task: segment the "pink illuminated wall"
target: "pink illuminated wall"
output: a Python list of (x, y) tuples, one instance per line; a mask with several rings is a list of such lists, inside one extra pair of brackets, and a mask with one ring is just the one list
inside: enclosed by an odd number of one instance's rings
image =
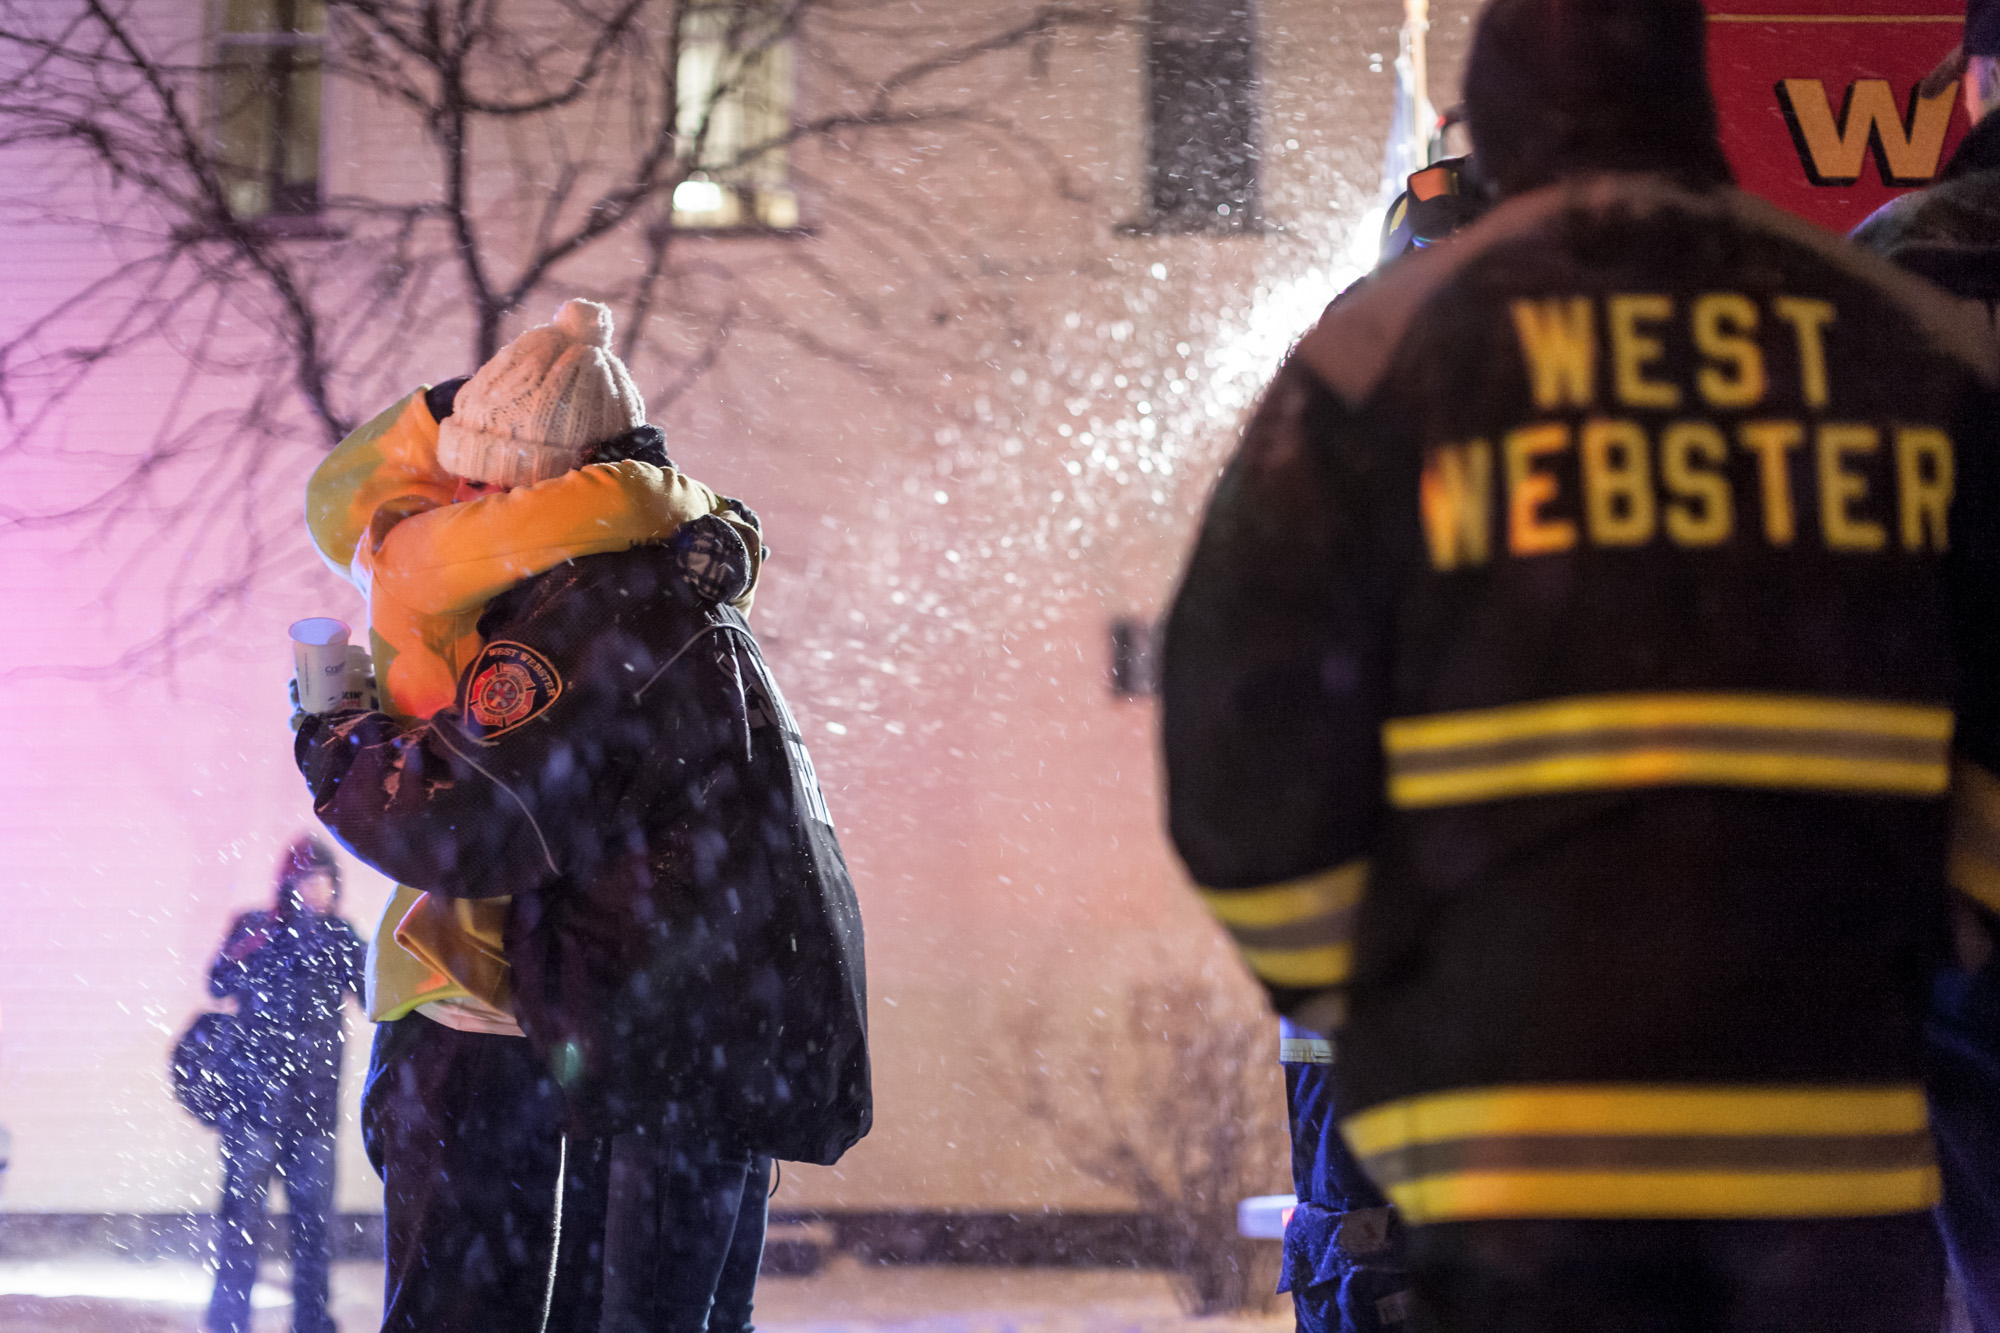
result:
[[(1150, 703), (1112, 697), (1106, 676), (1109, 619), (1159, 611), (1202, 498), (1258, 383), (1354, 269), (1349, 232), (1373, 198), (1393, 76), (1370, 71), (1395, 50), (1396, 0), (1339, 6), (1271, 0), (1264, 5), (1268, 237), (1227, 240), (1127, 235), (1139, 191), (1139, 70), (1129, 31), (1063, 43), (1041, 81), (1006, 91), (1046, 124), (1084, 190), (1049, 202), (964, 262), (1018, 263), (1005, 317), (1027, 334), (999, 341), (979, 371), (891, 393), (789, 346), (750, 343), (664, 423), (683, 467), (760, 510), (774, 554), (755, 622), (805, 728), (864, 901), (878, 1082), (878, 1130), (836, 1170), (786, 1172), (786, 1203), (855, 1208), (1126, 1207), (1075, 1170), (1046, 1128), (1021, 1113), (1018, 1032), (1038, 1012), (1058, 1033), (1051, 1060), (1084, 1060), (1117, 1038), (1126, 995), (1144, 981), (1207, 970), (1241, 995), (1237, 966), (1189, 892), (1160, 832)], [(163, 1068), (170, 1039), (202, 1003), (201, 973), (231, 913), (266, 900), (276, 848), (312, 821), (285, 730), (286, 623), (308, 613), (360, 618), (356, 597), (290, 540), (246, 596), (216, 607), (209, 633), (171, 659), (102, 671), (158, 630), (164, 605), (236, 572), (248, 537), (240, 517), (218, 518), (200, 541), (159, 542), (142, 512), (116, 522), (19, 523), (94, 494), (131, 462), (175, 397), (183, 368), (165, 347), (123, 362), (0, 467), (0, 1118), (15, 1134), (0, 1209), (53, 1212), (179, 1211), (213, 1206), (214, 1143), (171, 1104)], [(0, 164), (14, 205), (0, 213), (0, 324), (18, 328), (118, 254), (93, 218), (120, 201), (49, 162), (18, 156)], [(977, 161), (930, 160), (927, 185), (967, 228), (1011, 201), (986, 199)], [(394, 164), (359, 110), (329, 102), (330, 172)], [(311, 448), (276, 455), (251, 509), (291, 535)], [(351, 1132), (341, 1143), (341, 1205), (374, 1208), (380, 1197)], [(1438, 4), (1432, 67), (1449, 78), (1471, 4)], [(350, 861), (346, 910), (369, 932), (387, 886)], [(410, 382), (470, 369), (443, 344)], [(827, 298), (802, 283), (767, 295), (803, 303)], [(357, 1018), (349, 1044), (356, 1072), (369, 1034)], [(949, 313), (1000, 327), (997, 309)], [(852, 241), (825, 236), (829, 266)]]

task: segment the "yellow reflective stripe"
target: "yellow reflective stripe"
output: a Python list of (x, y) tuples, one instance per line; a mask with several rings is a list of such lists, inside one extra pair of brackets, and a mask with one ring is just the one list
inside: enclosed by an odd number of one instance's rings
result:
[(1365, 888), (1368, 869), (1367, 859), (1358, 859), (1317, 874), (1261, 888), (1237, 891), (1205, 889), (1200, 892), (1211, 913), (1228, 927), (1254, 929), (1279, 928), (1349, 909), (1359, 904)]
[(1929, 1209), (1939, 1199), (1939, 1177), (1935, 1166), (1876, 1171), (1792, 1172), (1494, 1172), (1431, 1177), (1391, 1186), (1385, 1191), (1411, 1224), (1504, 1217), (1695, 1218), (1822, 1217), (1880, 1215)]
[(1990, 910), (2000, 913), (2000, 781), (1979, 764), (1962, 760), (1954, 765), (1951, 801), (1951, 844), (1948, 865), (1948, 879), (1955, 889)]
[(1955, 720), (1949, 708), (1807, 696), (1685, 693), (1586, 696), (1388, 721), (1382, 729), (1391, 804), (1417, 808), (1558, 792), (1678, 784), (1698, 784), (1936, 796), (1949, 786), (1948, 749)]
[(1352, 1149), (1410, 1221), (1420, 1223), (1488, 1217), (1782, 1217), (1871, 1215), (1924, 1209), (1938, 1198), (1922, 1090), (1914, 1085), (1866, 1087), (1691, 1087), (1675, 1085), (1568, 1085), (1471, 1089), (1409, 1098), (1350, 1117), (1341, 1126)]
[(1769, 1137), (1784, 1136), (1889, 1135), (1919, 1132), (1929, 1124), (1922, 1089), (1912, 1086), (1864, 1088), (1755, 1088), (1642, 1085), (1577, 1085), (1478, 1089), (1415, 1097), (1377, 1107), (1344, 1120), (1341, 1127), (1356, 1155), (1366, 1158), (1412, 1145), (1472, 1138), (1533, 1135), (1602, 1137), (1719, 1135)]
[(1345, 983), (1350, 973), (1352, 944), (1340, 943), (1303, 949), (1265, 949), (1241, 947), (1240, 951), (1246, 962), (1260, 979), (1273, 986), (1297, 989), (1318, 989)]
[(1584, 696), (1465, 712), (1390, 720), (1384, 727), (1385, 748), (1393, 755), (1567, 734), (1664, 727), (1711, 726), (1777, 731), (1832, 731), (1943, 742), (1951, 737), (1954, 717), (1948, 708), (1807, 696), (1803, 695), (1692, 693)]
[(1955, 851), (1949, 859), (1949, 882), (1957, 891), (1995, 913), (2000, 913), (2000, 870), (1983, 858)]
[(1417, 808), (1563, 791), (1682, 784), (1826, 789), (1917, 796), (1940, 796), (1949, 785), (1946, 764), (1834, 758), (1808, 754), (1649, 748), (1614, 754), (1562, 757), (1420, 775), (1390, 777), (1389, 800), (1400, 808)]

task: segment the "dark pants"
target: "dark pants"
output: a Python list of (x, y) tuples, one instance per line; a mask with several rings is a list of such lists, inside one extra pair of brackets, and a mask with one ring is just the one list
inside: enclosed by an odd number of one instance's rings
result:
[(605, 1238), (602, 1333), (747, 1333), (764, 1240), (771, 1160), (691, 1133), (628, 1132), (611, 1138), (609, 1202)]
[(1419, 1309), (1413, 1327), (1450, 1333), (1882, 1333), (1937, 1333), (1943, 1320), (1943, 1252), (1929, 1212), (1878, 1218), (1764, 1221), (1501, 1221), (1434, 1224), (1408, 1230), (1409, 1259)]
[(217, 1245), (218, 1271), (205, 1326), (214, 1333), (244, 1333), (250, 1322), (250, 1296), (258, 1268), (257, 1239), (266, 1219), (269, 1188), (274, 1173), (284, 1181), (289, 1208), (293, 1301), (292, 1328), (299, 1333), (330, 1333), (335, 1327), (327, 1311), (330, 1255), (328, 1221), (332, 1200), (335, 1141), (332, 1135), (300, 1133), (280, 1124), (277, 1128), (252, 1120), (226, 1122), (222, 1129), (223, 1184)]
[(1927, 1037), (1927, 1087), (1944, 1188), (1939, 1221), (1974, 1333), (2000, 1333), (2000, 960), (1994, 960), (1973, 976), (1950, 970), (1936, 985)]
[(363, 1106), (363, 1127), (371, 1161), (384, 1178), (386, 1261), (384, 1333), (537, 1333), (545, 1327), (555, 1333), (590, 1333), (597, 1328), (602, 1254), (604, 1154), (600, 1141), (564, 1138), (561, 1093), (523, 1038), (459, 1032), (415, 1013), (378, 1028)]

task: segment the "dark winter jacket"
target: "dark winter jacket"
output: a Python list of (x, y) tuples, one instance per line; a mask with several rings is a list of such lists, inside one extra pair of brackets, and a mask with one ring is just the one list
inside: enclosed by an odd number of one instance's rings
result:
[(1876, 211), (1854, 233), (1855, 241), (1906, 269), (1921, 274), (1954, 294), (1993, 305), (2000, 304), (2000, 116), (1987, 116), (1962, 140), (1934, 187), (1901, 196)]
[(1983, 313), (1746, 196), (1637, 174), (1578, 179), (1513, 199), (1445, 245), (1398, 263), (1327, 315), (1276, 378), (1219, 485), (1167, 627), (1162, 706), (1172, 832), (1184, 859), (1282, 1012), (1347, 1020), (1334, 1073), (1346, 1140), (1406, 1219), (1862, 1215), (1928, 1208), (1938, 1188), (1916, 1063), (1926, 980), (1944, 938), (1947, 793), (1959, 758), (1959, 881), (2000, 880), (2000, 685), (2000, 549), (1994, 349)]
[[(1973, 975), (1950, 968), (1937, 979), (1930, 1020), (1926, 1086), (1944, 1180), (1939, 1220), (1973, 1329), (1981, 1333), (2000, 1331), (2000, 1122), (1993, 1113), (2000, 1100), (2000, 956), (1993, 956)], [(1961, 142), (1936, 187), (1904, 196), (1883, 207), (1855, 232), (1855, 240), (1958, 295), (1985, 302), (1990, 312), (2000, 308), (2000, 116), (1988, 116)], [(2000, 943), (2000, 886), (1989, 885), (1989, 892), (1977, 900), (1990, 910), (1969, 914), (1985, 928), (1990, 944)]]
[(378, 712), (308, 720), (296, 752), (323, 821), (358, 855), (405, 884), (457, 896), (515, 895), (507, 942), (518, 1021), (566, 1089), (580, 1126), (599, 1131), (689, 1122), (774, 1156), (830, 1163), (868, 1130), (871, 1112), (861, 925), (848, 875), (801, 736), (744, 620), (727, 602), (748, 579), (741, 543), (721, 520), (698, 519), (667, 543), (577, 559), (495, 598), (477, 625), (486, 646), (461, 675), (456, 703), (423, 725), (402, 725)]
[(299, 910), (282, 915), (265, 909), (238, 916), (210, 968), (208, 983), (212, 996), (237, 999), (250, 1069), (251, 1114), (270, 1126), (296, 1133), (333, 1134), (339, 1121), (338, 1082), (343, 1042), (345, 997), (362, 995), (367, 946), (347, 921)]

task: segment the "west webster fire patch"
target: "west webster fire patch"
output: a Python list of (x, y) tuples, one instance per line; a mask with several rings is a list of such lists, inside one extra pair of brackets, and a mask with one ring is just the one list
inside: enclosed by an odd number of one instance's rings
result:
[(559, 699), (563, 688), (562, 678), (545, 657), (522, 644), (503, 640), (487, 644), (468, 673), (463, 711), (468, 721), (478, 724), (473, 738), (486, 743), (541, 716)]

